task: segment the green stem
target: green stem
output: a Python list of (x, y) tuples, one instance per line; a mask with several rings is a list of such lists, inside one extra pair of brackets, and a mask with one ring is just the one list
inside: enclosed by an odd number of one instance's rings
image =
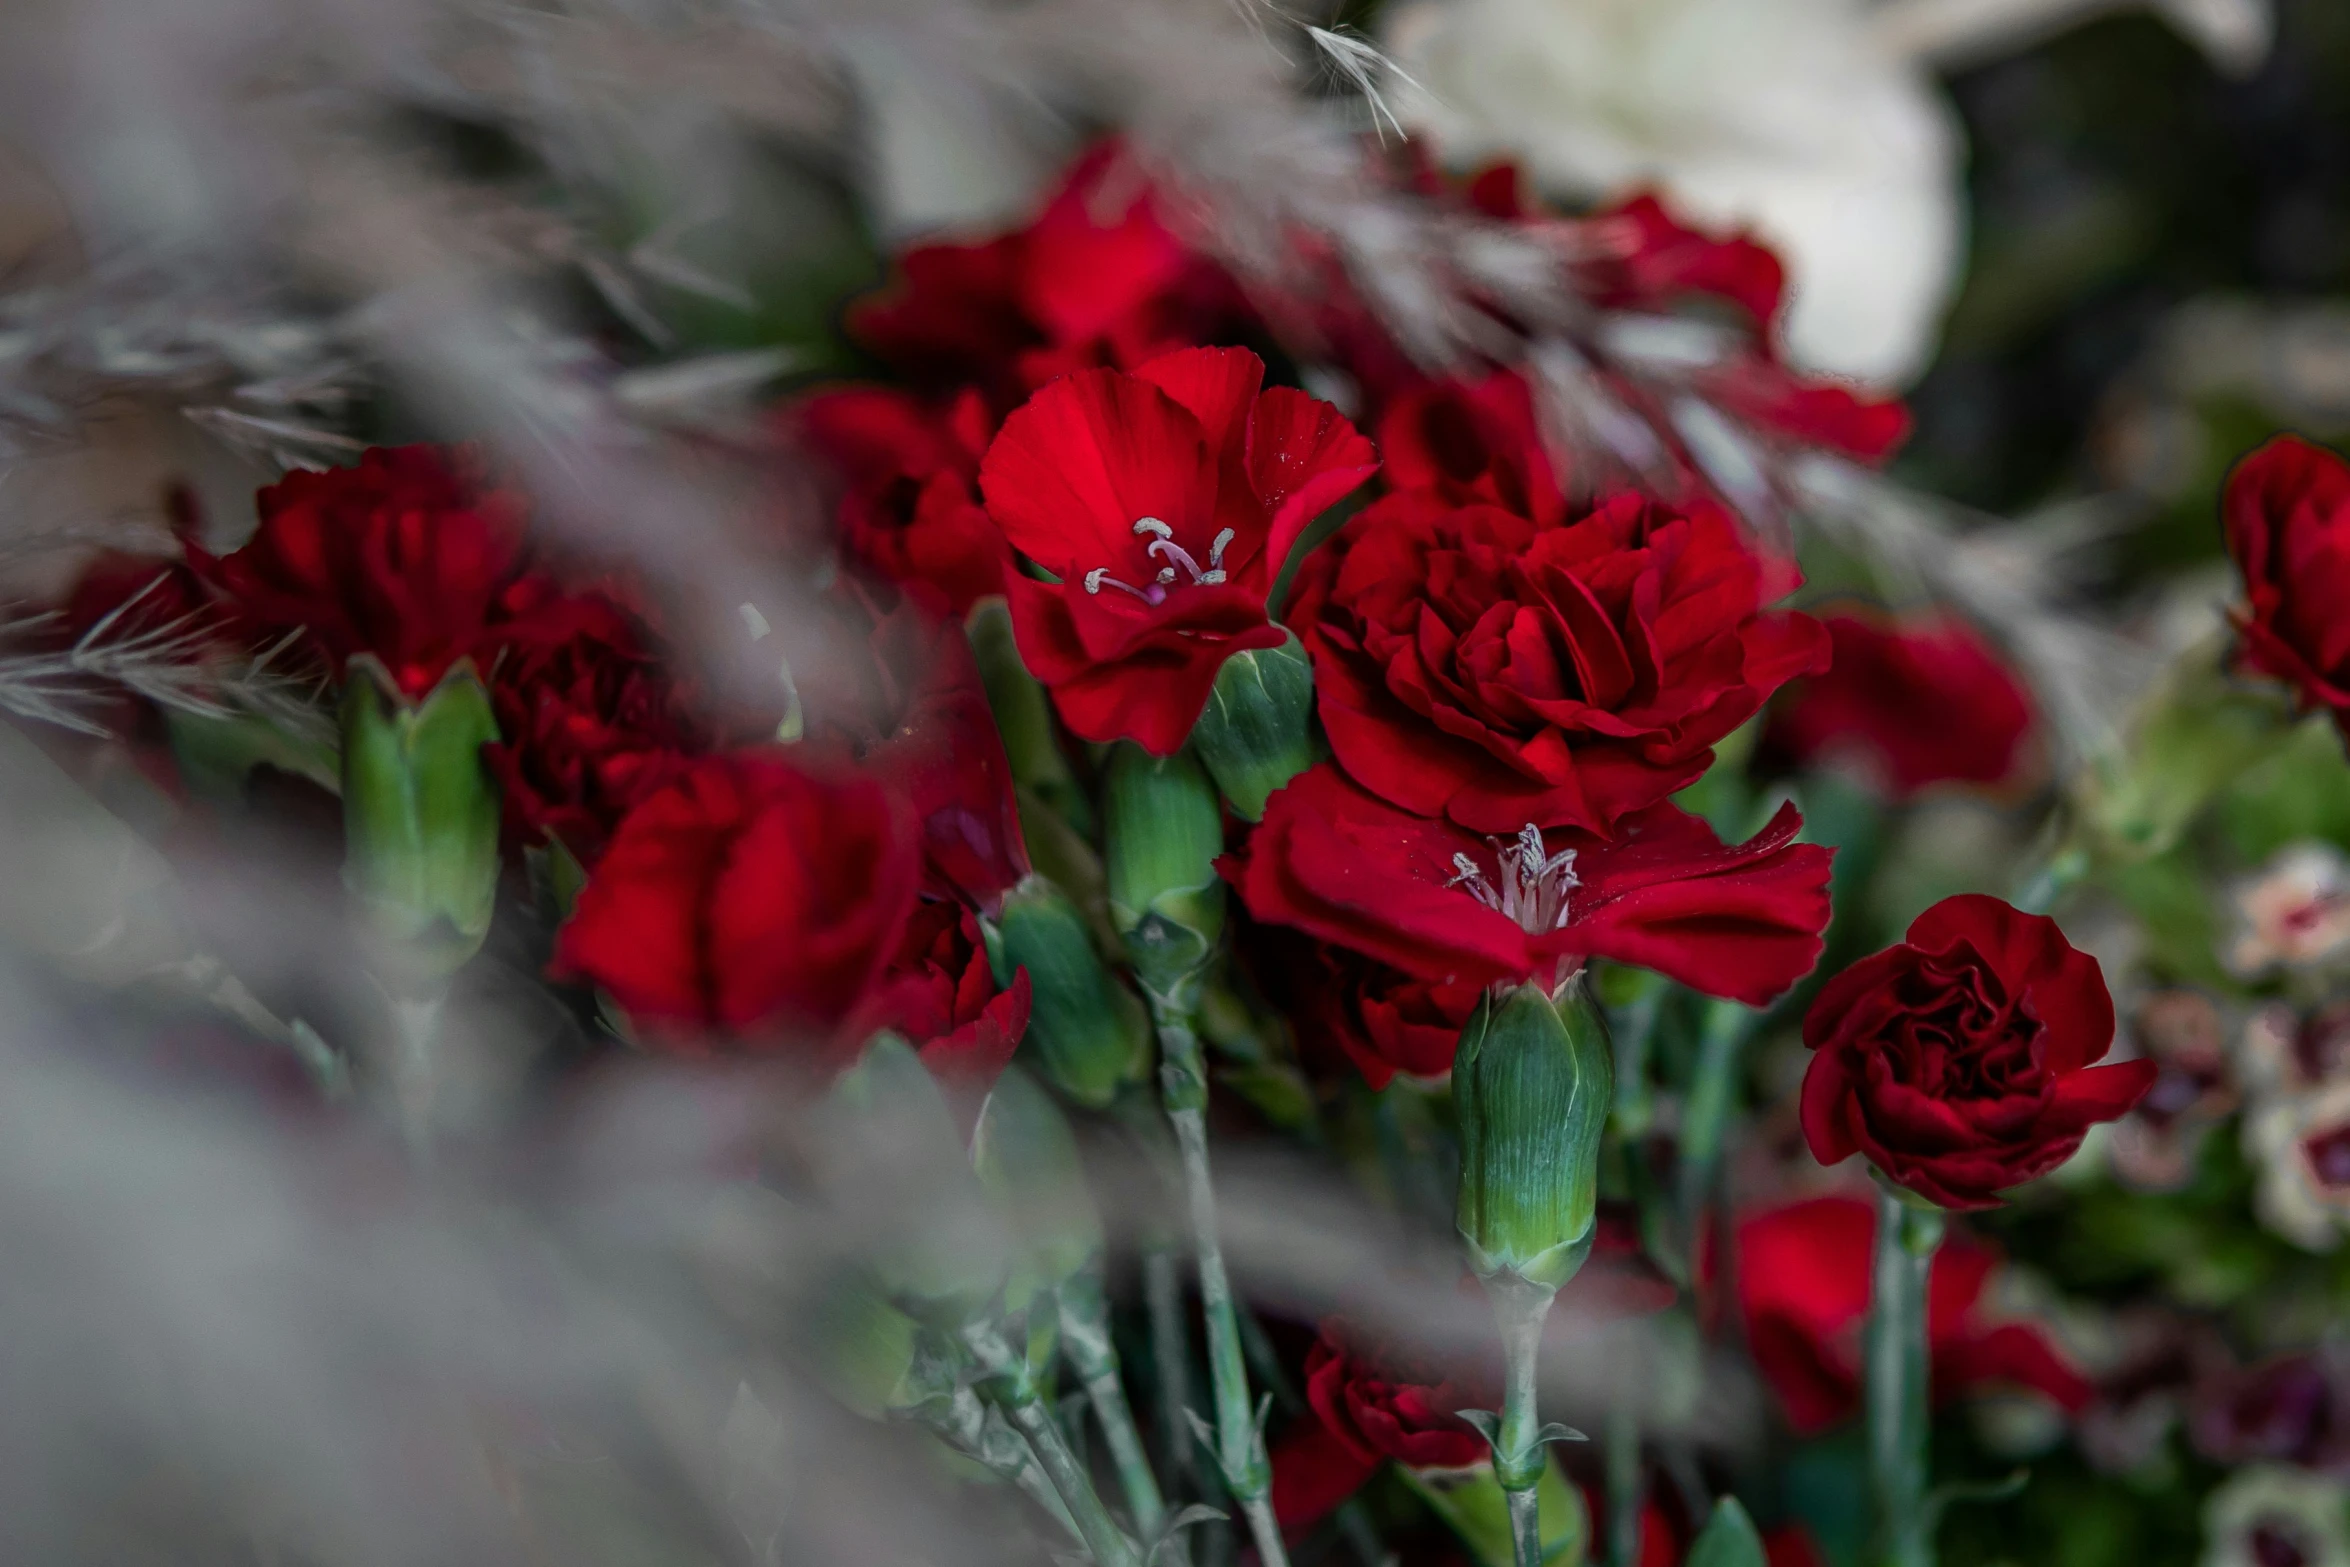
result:
[(1200, 1043), (1186, 1013), (1154, 993), (1151, 1002), (1162, 1053), (1162, 1098), (1177, 1138), (1194, 1236), (1216, 1418), (1217, 1466), (1247, 1520), (1263, 1567), (1287, 1567), (1286, 1551), (1270, 1503), (1270, 1465), (1250, 1397), (1243, 1349), (1220, 1243), (1216, 1206), (1209, 1168), (1205, 1120), (1207, 1085)]
[(991, 1323), (972, 1322), (962, 1328), (962, 1339), (992, 1383), (994, 1399), (1028, 1441), (1069, 1511), (1097, 1567), (1142, 1567), (1142, 1556), (1113, 1519), (1040, 1398), (1025, 1357), (1013, 1349)]
[(2088, 852), (2077, 844), (2069, 842), (2060, 847), (2021, 884), (2013, 901), (2015, 907), (2025, 912), (2045, 914), (2068, 891), (2087, 874), (2091, 864)]
[(1694, 1278), (1704, 1225), (1706, 1203), (1721, 1159), (1730, 1117), (1737, 1098), (1740, 1066), (1756, 1013), (1735, 1001), (1709, 1000), (1703, 1016), (1699, 1053), (1685, 1102), (1680, 1136), (1677, 1204), (1682, 1235), (1690, 1260), (1690, 1276)]
[(1929, 1268), (1945, 1227), (1941, 1212), (1911, 1207), (1888, 1185), (1879, 1184), (1871, 1310), (1866, 1331), (1866, 1411), (1870, 1476), (1875, 1509), (1876, 1560), (1883, 1567), (1933, 1567), (1932, 1519), (1927, 1508), (1929, 1408), (1927, 1314)]
[(1180, 1256), (1176, 1242), (1165, 1233), (1153, 1233), (1145, 1239), (1142, 1263), (1145, 1307), (1149, 1325), (1163, 1443), (1178, 1471), (1188, 1474), (1194, 1470), (1189, 1415), (1194, 1406), (1188, 1335), (1185, 1330)]
[(390, 996), (394, 1033), (384, 1076), (394, 1120), (415, 1164), (421, 1168), (431, 1164), (436, 1136), (439, 1090), (436, 1070), (441, 1019), (448, 992), (445, 985), (423, 994)]
[(1517, 1567), (1540, 1567), (1543, 1558), (1538, 1487), (1547, 1463), (1537, 1406), (1539, 1350), (1544, 1326), (1557, 1293), (1557, 1286), (1535, 1283), (1507, 1270), (1488, 1276), (1484, 1282), (1500, 1335), (1505, 1365), (1504, 1400), (1494, 1447), (1494, 1473), (1507, 1498)]
[(1072, 1542), (1083, 1545), (1084, 1539), (1060, 1494), (1044, 1473), (1029, 1442), (1005, 1423), (1000, 1408), (983, 1404), (976, 1392), (965, 1386), (944, 1397), (927, 1401), (911, 1413), (961, 1451), (1025, 1493), (1062, 1528)]
[(1640, 1424), (1632, 1388), (1620, 1388), (1607, 1413), (1604, 1460), (1607, 1527), (1606, 1559), (1610, 1567), (1637, 1567), (1641, 1537), (1642, 1483)]
[(1147, 1540), (1155, 1540), (1163, 1530), (1167, 1516), (1164, 1499), (1142, 1443), (1123, 1384), (1119, 1357), (1111, 1338), (1107, 1306), (1097, 1277), (1087, 1271), (1065, 1281), (1057, 1293), (1063, 1350), (1079, 1374), (1101, 1428), (1137, 1531)]

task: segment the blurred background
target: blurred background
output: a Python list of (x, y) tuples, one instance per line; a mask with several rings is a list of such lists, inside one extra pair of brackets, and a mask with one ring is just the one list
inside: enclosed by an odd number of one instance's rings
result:
[[(713, 689), (771, 693), (774, 660), (742, 639), (738, 605), (781, 627), (813, 620), (804, 544), (823, 485), (772, 449), (771, 411), (808, 389), (879, 370), (843, 319), (907, 244), (1016, 226), (1097, 134), (1122, 132), (1157, 176), (1194, 186), (1203, 245), (1244, 276), (1304, 229), (1392, 284), (1377, 304), (1398, 340), (1447, 331), (1438, 254), (1358, 156), (1467, 171), (1508, 158), (1563, 212), (1655, 187), (1697, 222), (1756, 232), (1789, 267), (1789, 362), (1908, 404), (1916, 428), (1886, 473), (1972, 574), (1949, 586), (1857, 525), (1799, 531), (1809, 603), (1987, 603), (2043, 714), (2131, 707), (2179, 652), (2217, 637), (2232, 586), (2216, 514), (2229, 465), (2273, 432), (2350, 437), (2350, 7), (2337, 0), (1396, 0), (1315, 7), (1258, 0), (786, 0), (510, 5), (477, 0), (18, 0), (0, 12), (0, 670), (0, 1503), (0, 1561), (653, 1564), (1036, 1559), (1004, 1487), (878, 1420), (834, 1275), (926, 1195), (792, 1114), (795, 1084), (707, 1065), (605, 1064), (597, 1019), (539, 989), (547, 932), (504, 916), (460, 1008), (469, 1054), (432, 1170), (312, 1101), (300, 1066), (311, 1035), (362, 1037), (379, 998), (331, 936), (335, 849), (299, 790), (224, 825), (144, 776), (123, 688), (168, 709), (167, 668), (58, 665), (43, 616), (101, 546), (157, 556), (188, 535), (224, 549), (251, 532), (256, 487), (380, 442), (481, 438), (528, 476), (557, 532), (694, 604), (681, 636)], [(1947, 1407), (1935, 1435), (1947, 1476), (2020, 1491), (1951, 1507), (1941, 1540), (1950, 1567), (2350, 1562), (2349, 1254), (2257, 1206), (2265, 1172), (2235, 1101), (2139, 1167), (2104, 1146), (1975, 1230), (2010, 1259), (1984, 1299), (2037, 1324), (2095, 1387), (2069, 1422), (2024, 1396)], [(2339, 1027), (2331, 983), (2237, 966), (2246, 884), (2290, 850), (2350, 853), (2350, 767), (2322, 725), (2258, 750), (2222, 717), (2176, 743), (2243, 762), (2062, 911), (2112, 979), (2130, 1051)], [(1280, 1364), (1335, 1310), (1465, 1339), (1462, 1304), (1426, 1265), (1443, 1229), (1330, 1154), (1442, 1136), (1442, 1114), (1342, 1087), (1274, 1024), (1271, 1061), (1232, 1061), (1224, 1203)], [(1736, 750), (1690, 801), (1734, 821), (1786, 793), (1848, 854), (1832, 953), (1870, 951), (1943, 893), (1997, 883), (2096, 804), (2083, 759), (2103, 738), (2042, 721), (2014, 778), (1889, 809), (1764, 748)], [(1710, 1483), (1760, 1473), (1763, 1521), (1803, 1525), (1821, 1562), (1854, 1562), (1860, 1437), (1850, 1422), (1773, 1450), (1769, 1388), (1701, 1351), (1695, 1307), (1621, 1341), (1593, 1328), (1559, 1364), (1565, 1406), (1654, 1396), (1647, 1461), (1680, 1538)], [(1817, 1196), (1787, 1104), (1803, 1055), (1787, 1014), (1770, 1018), (1739, 1080), (1730, 1200)], [(1157, 1218), (1146, 1156), (1109, 1129), (1090, 1142), (1127, 1307)], [(1401, 1494), (1373, 1499), (1404, 1555), (1338, 1530), (1300, 1559), (1465, 1560)], [(1346, 395), (1267, 309), (1261, 345), (1316, 390)], [(1697, 1072), (1688, 1016), (1656, 1084), (1676, 1104)], [(838, 1201), (795, 1206), (743, 1177), (781, 1167)], [(825, 669), (796, 650), (789, 670), (820, 704)]]

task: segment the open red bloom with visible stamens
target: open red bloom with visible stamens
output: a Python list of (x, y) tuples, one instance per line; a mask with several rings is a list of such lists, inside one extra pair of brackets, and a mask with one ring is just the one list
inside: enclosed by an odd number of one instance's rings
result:
[(987, 508), (1016, 550), (1059, 580), (1051, 584), (1016, 575), (1006, 581), (1020, 652), (1075, 733), (1089, 740), (1133, 739), (1158, 756), (1180, 748), (1204, 707), (1219, 668), (1234, 653), (1279, 645), (1285, 637), (1266, 617), (1266, 593), (1297, 539), (1318, 514), (1369, 478), (1378, 464), (1372, 447), (1336, 409), (1293, 388), (1262, 389), (1263, 364), (1246, 349), (1194, 349), (1163, 356), (1130, 373), (1091, 369), (1052, 383), (1007, 419), (981, 466)]
[(1744, 845), (1722, 845), (1702, 821), (1666, 803), (1620, 820), (1611, 839), (1571, 829), (1525, 830), (1515, 839), (1486, 838), (1438, 818), (1419, 818), (1379, 800), (1324, 763), (1273, 795), (1242, 856), (1219, 862), (1256, 920), (1292, 927), (1422, 978), (1490, 983), (1556, 975), (1594, 955), (1649, 967), (1706, 993), (1763, 1005), (1802, 977), (1816, 961), (1828, 915), (1829, 850), (1793, 841), (1802, 823), (1790, 806)]

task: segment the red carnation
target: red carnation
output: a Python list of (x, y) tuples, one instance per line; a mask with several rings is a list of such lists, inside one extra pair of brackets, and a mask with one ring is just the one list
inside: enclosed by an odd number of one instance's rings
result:
[(1459, 1036), (1484, 989), (1484, 982), (1419, 978), (1341, 946), (1304, 939), (1275, 927), (1257, 931), (1261, 977), (1284, 997), (1308, 1058), (1325, 1058), (1332, 1046), (1356, 1067), (1372, 1089), (1383, 1089), (1397, 1072), (1427, 1079), (1449, 1073)]
[(757, 1048), (788, 1029), (829, 1036), (849, 1015), (899, 953), (920, 873), (914, 830), (904, 805), (874, 781), (809, 772), (780, 750), (754, 750), (702, 757), (623, 820), (558, 936), (552, 973), (601, 987), (652, 1033), (690, 1048), (707, 1048), (711, 1034)]
[(1546, 526), (1564, 521), (1568, 506), (1543, 436), (1530, 385), (1519, 372), (1503, 369), (1475, 383), (1444, 381), (1426, 383), (1394, 399), (1377, 424), (1386, 482), (1395, 490), (1428, 490), (1451, 505), (1492, 504)]
[(1163, 218), (1163, 199), (1113, 141), (1080, 157), (1030, 226), (978, 244), (926, 244), (905, 252), (890, 287), (849, 311), (849, 333), (901, 374), (932, 390), (979, 384), (1001, 411), (1062, 373), (1097, 365), (1131, 368), (1169, 351), (1236, 334), (1244, 314), (1237, 293), (1224, 273), (1177, 238)]
[(1154, 754), (1169, 755), (1187, 739), (1226, 657), (1285, 640), (1265, 616), (1269, 586), (1307, 524), (1376, 471), (1374, 449), (1334, 408), (1291, 388), (1261, 389), (1263, 365), (1245, 349), (1196, 349), (1156, 358), (1133, 373), (1086, 370), (1050, 385), (1008, 418), (982, 464), (982, 487), (989, 510), (1014, 547), (1058, 581), (1047, 584), (1016, 573), (1006, 581), (1020, 652), (1074, 732), (1091, 741), (1132, 738)]
[(1994, 652), (1963, 621), (1926, 621), (1895, 629), (1848, 615), (1826, 618), (1834, 656), (1828, 669), (1797, 684), (1771, 718), (1765, 747), (1800, 764), (1824, 756), (1850, 755), (1897, 797), (1942, 782), (1998, 783), (2011, 776), (2033, 717), (2027, 694)]
[(489, 689), (502, 738), (483, 752), (500, 783), (509, 838), (528, 845), (556, 839), (584, 865), (592, 866), (617, 824), (634, 806), (677, 775), (702, 739), (660, 660), (650, 628), (617, 604), (596, 594), (572, 600), (565, 613), (579, 628), (562, 640), (529, 642), (510, 650), (493, 668)]
[(955, 898), (981, 913), (993, 913), (1001, 897), (1030, 870), (1008, 761), (970, 646), (960, 625), (937, 620), (910, 601), (879, 613), (861, 592), (850, 591), (832, 599), (842, 616), (799, 629), (825, 635), (833, 648), (862, 634), (863, 659), (833, 659), (837, 671), (862, 690), (812, 693), (810, 739), (848, 751), (870, 775), (886, 780), (910, 805), (932, 895)]
[(2075, 1153), (2088, 1127), (2126, 1114), (2151, 1085), (2158, 1069), (2150, 1059), (2091, 1066), (2105, 1054), (2116, 1030), (2112, 1002), (2095, 959), (2072, 948), (2053, 919), (2018, 911), (1997, 898), (1970, 894), (1945, 899), (1914, 920), (1903, 943), (1863, 959), (1826, 983), (1804, 1021), (1805, 1044), (1815, 1052), (1802, 1086), (1801, 1119), (1813, 1155), (1827, 1165), (1861, 1151), (1890, 1180), (1948, 1209), (1997, 1207), (2001, 1191), (2048, 1173)]
[(954, 902), (926, 899), (916, 904), (888, 970), (843, 1034), (852, 1046), (883, 1028), (894, 1030), (918, 1047), (922, 1058), (939, 1079), (982, 1087), (991, 1084), (1008, 1063), (1025, 1030), (1031, 1006), (1027, 971), (1017, 972), (1009, 989), (997, 988), (973, 914)]
[(1784, 300), (1785, 272), (1775, 253), (1743, 232), (1724, 237), (1697, 231), (1676, 220), (1656, 193), (1642, 191), (1591, 217), (1582, 226), (1591, 243), (1591, 256), (1580, 268), (1581, 279), (1600, 304), (1609, 308), (1654, 310), (1694, 296), (1710, 296), (1736, 305), (1758, 330), (1771, 327)]
[(1314, 659), (1319, 711), (1340, 764), (1364, 787), (1404, 808), (1486, 832), (1514, 832), (1525, 823), (1602, 830), (1695, 781), (1711, 762), (1714, 744), (1756, 712), (1779, 685), (1825, 661), (1827, 636), (1804, 615), (1764, 613), (1778, 574), (1752, 552), (1729, 517), (1703, 503), (1684, 515), (1634, 493), (1618, 493), (1569, 526), (1548, 527), (1491, 505), (1451, 506), (1427, 493), (1390, 495), (1352, 520), (1301, 566), (1288, 616)]
[(1241, 857), (1220, 862), (1255, 920), (1288, 926), (1424, 979), (1473, 984), (1519, 980), (1539, 973), (1562, 979), (1588, 957), (1603, 956), (1655, 969), (1704, 992), (1762, 1005), (1790, 986), (1815, 963), (1827, 917), (1828, 849), (1793, 842), (1801, 821), (1789, 806), (1748, 844), (1724, 847), (1702, 821), (1665, 804), (1621, 820), (1613, 839), (1571, 830), (1523, 831), (1514, 841), (1482, 837), (1439, 819), (1415, 817), (1379, 800), (1324, 763), (1275, 793)]
[(257, 494), (260, 528), (244, 547), (217, 559), (189, 545), (190, 564), (245, 620), (267, 632), (306, 630), (339, 674), (349, 657), (365, 652), (379, 658), (405, 695), (421, 699), (460, 658), (486, 659), (550, 594), (546, 581), (525, 571), (526, 501), (516, 492), (494, 484), (477, 454), (463, 447), (370, 448), (352, 468), (294, 472)]
[(2241, 657), (2246, 666), (2293, 684), (2308, 707), (2325, 707), (2350, 734), (2350, 465), (2329, 451), (2292, 436), (2280, 436), (2243, 459), (2229, 478), (2222, 506), (2227, 545), (2244, 579), (2247, 602), (2232, 614), (2241, 636)]
[(883, 387), (854, 387), (822, 392), (802, 403), (795, 413), (811, 444), (837, 467), (845, 487), (837, 511), (842, 542), (851, 556), (940, 615), (960, 619), (981, 598), (1001, 592), (1009, 554), (1001, 534), (978, 501), (976, 483), (979, 460), (992, 433), (992, 423), (977, 392), (967, 391), (941, 411), (908, 393)]
[(1332, 1321), (1308, 1354), (1305, 1369), (1310, 1413), (1297, 1420), (1272, 1454), (1272, 1506), (1285, 1530), (1306, 1529), (1346, 1500), (1389, 1458), (1420, 1469), (1460, 1469), (1487, 1461), (1489, 1446), (1455, 1411), (1496, 1405), (1493, 1389), (1465, 1384), (1393, 1346), (1365, 1349), (1343, 1323)]
[[(1747, 1216), (1738, 1224), (1738, 1302), (1751, 1355), (1795, 1431), (1808, 1437), (1851, 1417), (1857, 1410), (1861, 1375), (1861, 1335), (1869, 1304), (1871, 1259), (1876, 1217), (1872, 1203), (1852, 1197), (1824, 1196)], [(2083, 1408), (2092, 1392), (2087, 1381), (2033, 1323), (1989, 1320), (1981, 1304), (1997, 1259), (1986, 1247), (1956, 1232), (1936, 1252), (1927, 1289), (1932, 1394), (1939, 1401), (1985, 1386), (2021, 1387), (2042, 1393), (2069, 1413)]]
[(1691, 299), (1709, 297), (1731, 304), (1751, 322), (1750, 341), (1687, 373), (1690, 385), (1710, 402), (1761, 430), (1799, 443), (1830, 448), (1868, 462), (1882, 462), (1909, 435), (1910, 417), (1899, 400), (1868, 398), (1835, 381), (1798, 375), (1783, 363), (1777, 340), (1778, 319), (1784, 300), (1784, 272), (1774, 253), (1746, 235), (1716, 236), (1683, 225), (1654, 194), (1642, 193), (1576, 226), (1595, 255), (1578, 268), (1580, 280), (1606, 307), (1631, 312), (1665, 312)]

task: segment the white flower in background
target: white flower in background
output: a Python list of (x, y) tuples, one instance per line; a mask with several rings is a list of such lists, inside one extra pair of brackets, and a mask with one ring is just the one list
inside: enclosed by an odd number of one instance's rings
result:
[[(1383, 40), (1406, 79), (1395, 110), (1455, 162), (1514, 156), (1548, 189), (1600, 201), (1642, 184), (1662, 185), (1673, 205), (1709, 225), (1750, 227), (1781, 253), (1791, 277), (1785, 348), (1799, 366), (1892, 386), (1911, 380), (1930, 359), (1959, 273), (1963, 239), (1962, 131), (1928, 69), (1936, 61), (1991, 53), (2117, 3), (2113, 0), (1731, 0), (1412, 0), (1390, 8)], [(2233, 65), (2266, 51), (2268, 0), (2153, 0), (2157, 9)]]
[(2204, 1505), (2205, 1548), (2201, 1567), (2350, 1567), (2350, 1492), (2338, 1481), (2302, 1470), (2274, 1465), (2255, 1465), (2236, 1470), (2211, 1492)]
[(1902, 382), (1923, 367), (1957, 274), (1961, 230), (1959, 126), (1921, 67), (1875, 42), (1859, 0), (1423, 0), (1393, 13), (1385, 39), (1398, 66), (1425, 90), (1400, 94), (1399, 110), (1454, 160), (1516, 155), (1543, 186), (1597, 200), (1647, 182), (1661, 185), (1675, 208), (1711, 225), (1750, 226), (1788, 263), (1792, 288), (1786, 348), (1799, 365), (1875, 382)]
[(2320, 966), (2350, 951), (2350, 862), (2330, 844), (2313, 841), (2288, 846), (2234, 890), (2236, 931), (2224, 957), (2228, 967), (2242, 977), (2256, 976), (2277, 968), (2302, 969)]
[(2253, 1207), (2263, 1225), (2306, 1250), (2321, 1252), (2335, 1249), (2350, 1224), (2350, 1081), (2336, 1081), (2317, 1090), (2258, 1104), (2243, 1119), (2245, 1158), (2258, 1174)]

